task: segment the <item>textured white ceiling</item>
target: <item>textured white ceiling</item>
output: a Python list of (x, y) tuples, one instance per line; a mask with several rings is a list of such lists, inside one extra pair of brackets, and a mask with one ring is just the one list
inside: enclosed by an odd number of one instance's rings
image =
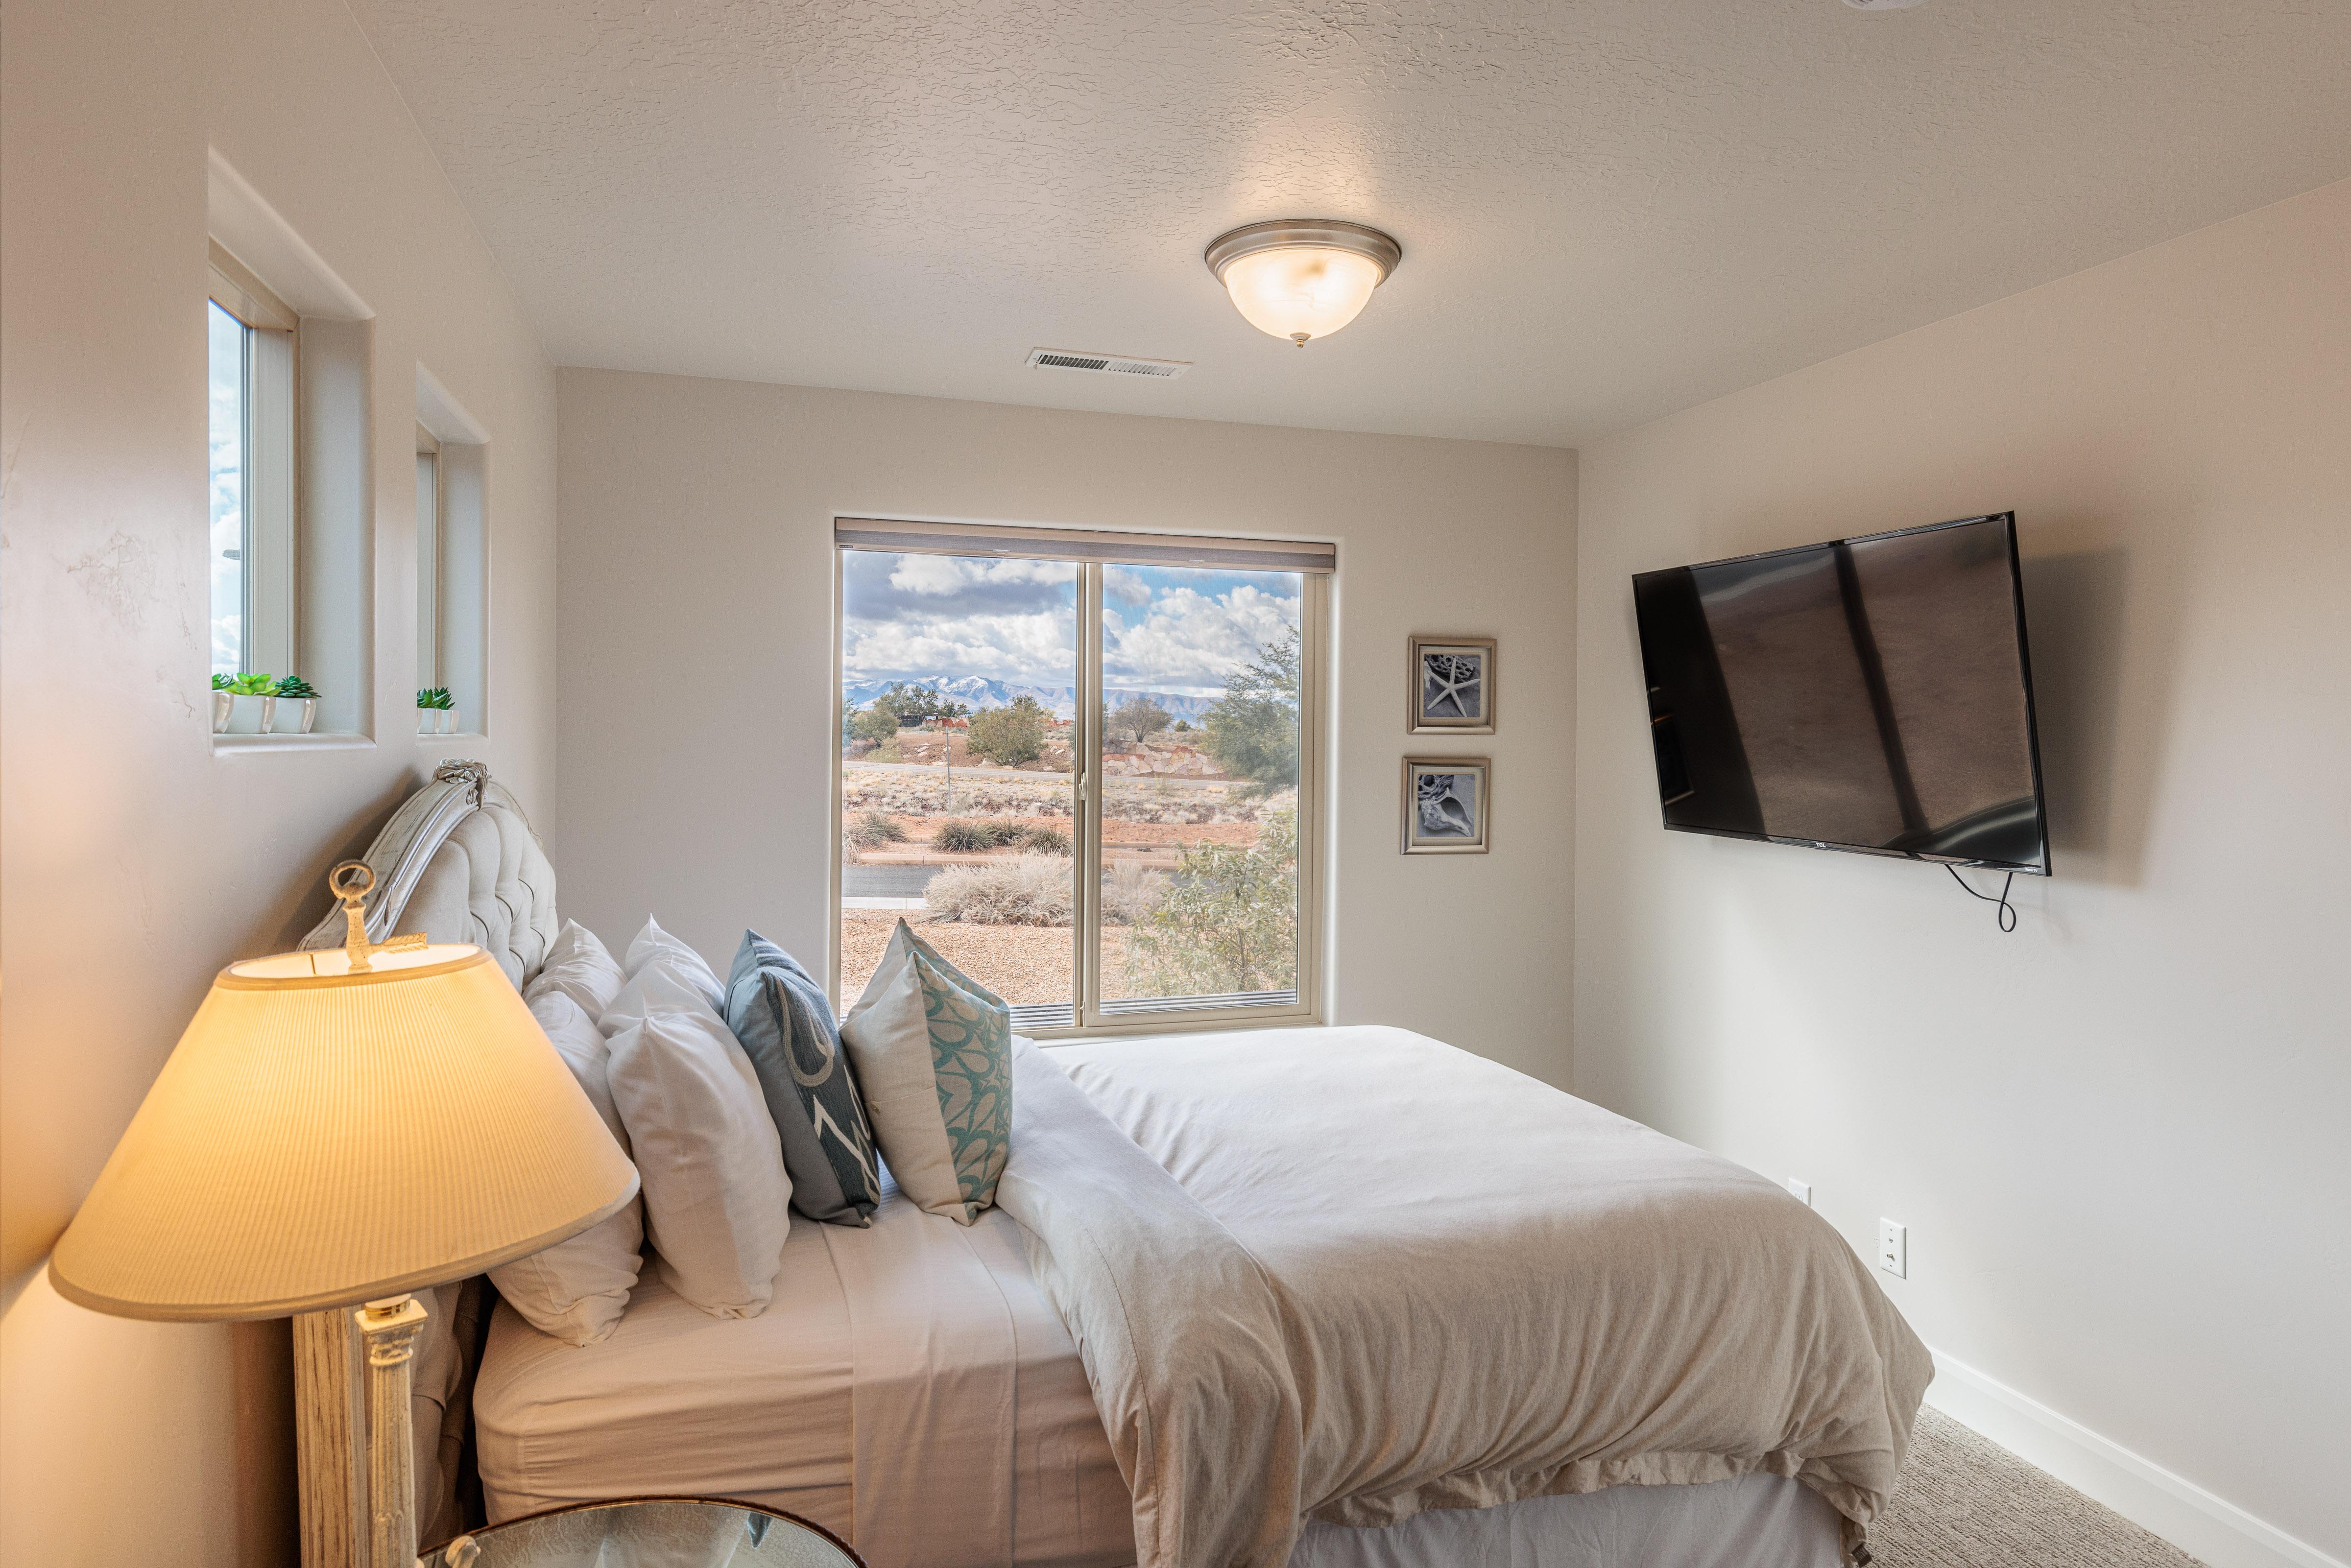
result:
[[(1124, 5), (1101, 0), (352, 0), (559, 363), (1355, 430), (1566, 444), (1736, 389), (2351, 173), (2351, 0), (1936, 0), (1917, 9), (1865, 14), (1832, 0), (1177, 0)], [(1234, 225), (1282, 216), (1344, 216), (1395, 233), (1405, 259), (1354, 326), (1301, 351), (1248, 328), (1199, 262), (1204, 244)], [(1196, 361), (1186, 379), (1166, 384), (1025, 369), (1032, 345)]]

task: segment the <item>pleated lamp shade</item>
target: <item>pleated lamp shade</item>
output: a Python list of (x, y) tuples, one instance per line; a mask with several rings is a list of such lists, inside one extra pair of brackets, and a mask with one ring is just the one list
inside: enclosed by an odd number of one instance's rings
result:
[(376, 956), (371, 972), (352, 973), (344, 951), (290, 953), (232, 965), (221, 973), (50, 1259), (51, 1280), (66, 1299), (110, 1314), (164, 1320), (258, 1319), (383, 1298), (460, 1278), (547, 1248), (616, 1213), (637, 1193), (638, 1175), (501, 969), (477, 946), (439, 945)]

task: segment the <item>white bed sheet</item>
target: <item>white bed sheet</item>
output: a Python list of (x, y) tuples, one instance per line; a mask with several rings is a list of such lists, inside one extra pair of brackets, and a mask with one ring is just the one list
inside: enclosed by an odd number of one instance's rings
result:
[[(1125, 1568), (1134, 1561), (1129, 1495), (1116, 1469), (1075, 1344), (1029, 1276), (1019, 1225), (999, 1210), (967, 1228), (916, 1209), (893, 1188), (871, 1229), (825, 1226), (794, 1216), (772, 1303), (757, 1319), (715, 1320), (676, 1297), (649, 1268), (611, 1339), (580, 1350), (541, 1333), (500, 1303), (475, 1391), (479, 1467), (492, 1521), (577, 1501), (645, 1494), (724, 1495), (808, 1517), (852, 1542), (872, 1568)], [(1835, 1568), (1841, 1558), (1835, 1511), (1800, 1483), (1761, 1474), (1701, 1486), (1619, 1487), (1481, 1510), (1436, 1511), (1377, 1531), (1309, 1523), (1290, 1568)]]
[(475, 1392), (479, 1469), (492, 1521), (572, 1502), (649, 1493), (722, 1496), (766, 1504), (811, 1520), (852, 1542), (872, 1568), (1119, 1568), (1134, 1562), (1130, 1500), (1107, 1446), (1075, 1346), (1030, 1280), (1016, 1224), (999, 1212), (967, 1228), (920, 1211), (893, 1190), (868, 1230), (821, 1225), (795, 1215), (771, 1304), (756, 1319), (716, 1320), (674, 1296), (649, 1268), (611, 1337), (581, 1350), (541, 1333), (500, 1303)]

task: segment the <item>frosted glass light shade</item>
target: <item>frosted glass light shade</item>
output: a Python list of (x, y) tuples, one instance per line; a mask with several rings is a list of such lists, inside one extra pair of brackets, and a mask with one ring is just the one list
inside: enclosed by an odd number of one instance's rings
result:
[(1227, 269), (1223, 281), (1235, 306), (1250, 324), (1273, 336), (1300, 342), (1328, 335), (1348, 325), (1362, 311), (1380, 280), (1378, 270), (1368, 258), (1345, 252), (1317, 248), (1265, 250), (1236, 260)]
[(1401, 248), (1390, 235), (1361, 225), (1336, 220), (1279, 220), (1246, 225), (1220, 236), (1208, 246), (1203, 257), (1243, 317), (1260, 330), (1300, 345), (1335, 331), (1352, 322), (1401, 259)]
[(344, 951), (289, 953), (232, 965), (220, 974), (50, 1259), (51, 1281), (67, 1300), (115, 1315), (169, 1320), (261, 1319), (398, 1295), (538, 1251), (613, 1215), (637, 1193), (638, 1175), (502, 971), (479, 947), (443, 944), (375, 956), (371, 972), (351, 973)]

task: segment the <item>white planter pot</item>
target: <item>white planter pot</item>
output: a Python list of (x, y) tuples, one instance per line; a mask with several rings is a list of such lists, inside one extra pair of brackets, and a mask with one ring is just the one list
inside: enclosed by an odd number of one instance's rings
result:
[(273, 699), (274, 708), (267, 733), (299, 735), (309, 734), (315, 722), (318, 699), (277, 697)]
[(271, 696), (232, 694), (229, 718), (224, 733), (234, 735), (255, 735), (269, 733), (277, 699)]
[(214, 690), (210, 693), (212, 699), (212, 733), (218, 734), (226, 732), (230, 721), (234, 700), (233, 694), (220, 690)]
[(457, 713), (455, 709), (419, 708), (418, 735), (445, 735), (457, 733)]

